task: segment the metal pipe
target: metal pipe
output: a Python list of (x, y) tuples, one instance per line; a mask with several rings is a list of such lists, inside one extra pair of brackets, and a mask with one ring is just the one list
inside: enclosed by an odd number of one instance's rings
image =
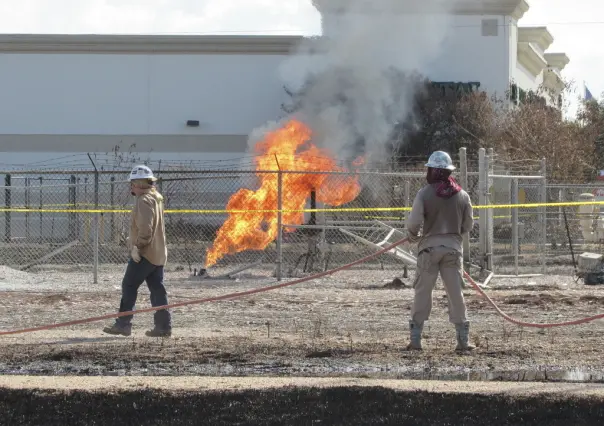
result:
[(499, 175), (494, 174), (490, 175), (491, 178), (512, 179), (516, 178), (517, 179), (524, 179), (539, 180), (543, 180), (545, 176), (534, 176), (514, 175)]
[[(468, 181), (467, 158), (467, 152), (465, 147), (459, 149), (460, 163), (460, 182), (463, 189), (468, 190)], [(469, 233), (463, 235), (463, 259), (466, 264), (468, 264), (471, 262), (470, 253), (470, 246)]]
[[(94, 218), (94, 247), (93, 251), (94, 255), (93, 276), (93, 281), (96, 285), (98, 282), (99, 252), (99, 213), (95, 213)], [(95, 209), (99, 210), (98, 209), (99, 203), (99, 174), (95, 172), (95, 188), (94, 199)]]
[[(11, 206), (11, 174), (7, 173), (5, 176), (5, 208), (10, 210)], [(5, 213), (5, 242), (11, 242), (11, 212), (7, 210)]]
[(276, 277), (279, 282), (282, 278), (282, 261), (283, 257), (282, 248), (283, 228), (282, 223), (283, 197), (283, 175), (281, 171), (279, 171), (277, 177), (278, 177), (277, 190), (277, 211), (278, 209), (277, 218), (277, 246)]
[[(41, 175), (39, 178), (40, 183), (39, 198), (39, 209), (42, 210), (43, 208), (43, 195), (42, 186), (43, 178)], [(39, 217), (39, 228), (40, 230), (39, 237), (41, 243), (43, 240), (43, 215), (41, 211), (40, 210)]]
[[(26, 207), (26, 209), (30, 209), (30, 179), (32, 179), (28, 177), (26, 178), (25, 179), (25, 192), (24, 203)], [(30, 213), (26, 211), (25, 216), (25, 229), (26, 241), (28, 241), (29, 243), (30, 237)]]
[(359, 226), (348, 226), (326, 225), (301, 225), (283, 224), (281, 228), (288, 229), (286, 228), (299, 229), (339, 229), (346, 228), (344, 229), (371, 230), (375, 230), (375, 227), (365, 226), (367, 227)]
[[(518, 247), (519, 243), (518, 236), (518, 225), (519, 227), (518, 218), (518, 208), (513, 208), (511, 213), (512, 219), (512, 250), (514, 258), (515, 270), (517, 276), (519, 272), (518, 257), (519, 252)], [(511, 193), (511, 204), (518, 204), (518, 179), (516, 178), (512, 180)]]
[(498, 275), (494, 275), (494, 278), (529, 278), (540, 277), (544, 275), (542, 274), (532, 274), (512, 275), (502, 275), (496, 274)]
[[(542, 273), (545, 274), (546, 272), (546, 261), (547, 239), (547, 207), (542, 207), (541, 210), (542, 215), (541, 224), (541, 233), (542, 255)], [(547, 203), (547, 190), (546, 167), (546, 161), (544, 157), (541, 161), (542, 184), (541, 193), (541, 203)]]
[[(411, 185), (409, 180), (405, 180), (405, 207), (411, 207)], [(405, 227), (409, 219), (410, 211), (405, 211), (404, 218), (405, 216)]]

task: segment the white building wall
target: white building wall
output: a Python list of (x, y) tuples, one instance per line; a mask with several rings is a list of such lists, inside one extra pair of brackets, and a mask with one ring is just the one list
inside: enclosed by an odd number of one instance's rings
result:
[[(510, 58), (509, 53), (509, 40), (506, 34), (503, 16), (456, 16), (451, 24), (452, 28), (448, 32), (440, 55), (429, 70), (428, 77), (435, 81), (459, 81), (463, 82), (474, 81), (481, 83), (480, 89), (499, 96), (504, 96), (509, 87), (510, 76), (509, 71)], [(498, 33), (495, 37), (482, 35), (482, 20), (496, 20)]]
[[(0, 105), (0, 134), (96, 135), (246, 135), (254, 128), (280, 115), (280, 105), (287, 99), (278, 75), (278, 67), (284, 57), (277, 55), (210, 55), (72, 54), (2, 54), (0, 58), (0, 91), (2, 98)], [(188, 119), (200, 121), (200, 128), (186, 127)]]
[(536, 77), (521, 64), (517, 62), (516, 67), (516, 71), (514, 75), (514, 81), (519, 88), (527, 92), (533, 90), (531, 91), (536, 91), (539, 87), (542, 82), (542, 74)]
[(516, 71), (518, 60), (518, 21), (511, 17), (504, 17), (505, 26), (505, 30), (507, 34), (508, 40), (508, 54), (509, 58), (508, 65), (508, 72), (510, 83), (511, 84), (513, 79), (515, 79)]

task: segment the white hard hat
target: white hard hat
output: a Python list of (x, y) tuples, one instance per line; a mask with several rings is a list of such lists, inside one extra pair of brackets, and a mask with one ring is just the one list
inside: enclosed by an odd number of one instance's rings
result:
[(141, 179), (148, 180), (157, 181), (157, 178), (154, 177), (153, 173), (149, 167), (145, 165), (137, 165), (133, 167), (133, 168), (130, 174), (130, 181), (135, 180)]
[(453, 165), (451, 157), (446, 152), (442, 151), (435, 151), (430, 157), (427, 164), (425, 166), (427, 167), (441, 169), (446, 169), (451, 171), (455, 170), (455, 166)]

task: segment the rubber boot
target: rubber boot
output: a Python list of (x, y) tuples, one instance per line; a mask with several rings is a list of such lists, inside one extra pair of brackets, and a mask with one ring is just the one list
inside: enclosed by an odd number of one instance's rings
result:
[(418, 324), (412, 320), (409, 321), (410, 337), (410, 342), (407, 346), (407, 350), (419, 350), (419, 351), (423, 350), (422, 345), (422, 336), (423, 324)]
[(455, 349), (456, 352), (463, 352), (472, 351), (477, 348), (469, 342), (469, 329), (470, 323), (468, 321), (459, 324), (455, 324), (456, 329), (457, 345)]

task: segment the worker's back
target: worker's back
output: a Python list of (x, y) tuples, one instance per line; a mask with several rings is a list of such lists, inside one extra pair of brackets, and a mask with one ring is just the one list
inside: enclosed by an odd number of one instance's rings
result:
[(422, 238), (419, 244), (419, 249), (443, 245), (461, 251), (462, 243), (462, 235), (470, 231), (473, 225), (471, 201), (469, 195), (463, 189), (449, 197), (442, 197), (437, 194), (437, 188), (440, 184), (429, 184), (420, 190), (417, 196), (421, 199), (423, 206), (423, 227)]

